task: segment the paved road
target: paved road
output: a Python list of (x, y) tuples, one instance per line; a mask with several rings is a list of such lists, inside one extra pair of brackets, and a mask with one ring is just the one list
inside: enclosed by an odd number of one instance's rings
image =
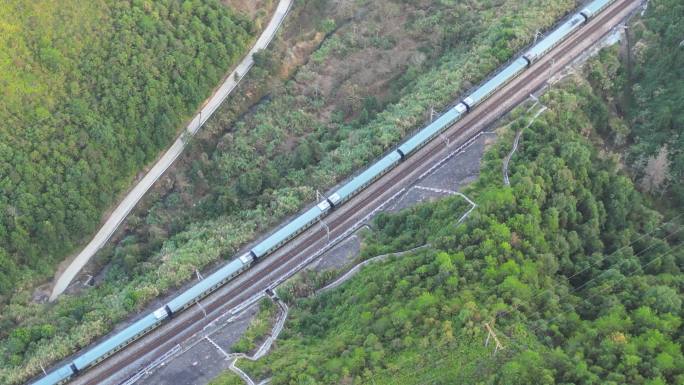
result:
[(62, 293), (95, 253), (104, 245), (130, 212), (149, 189), (181, 154), (185, 146), (187, 135), (194, 135), (219, 107), (253, 65), (253, 53), (266, 48), (275, 35), (289, 10), (293, 0), (281, 0), (270, 22), (248, 54), (204, 105), (200, 111), (188, 125), (186, 129), (143, 178), (124, 198), (94, 237), (69, 265), (56, 281), (50, 296), (50, 301), (54, 300)]

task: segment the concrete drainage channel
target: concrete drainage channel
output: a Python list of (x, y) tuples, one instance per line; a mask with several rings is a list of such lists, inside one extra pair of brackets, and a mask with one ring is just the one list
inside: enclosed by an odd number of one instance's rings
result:
[(374, 257), (364, 261), (356, 265), (344, 274), (329, 284), (322, 288), (315, 293), (320, 294), (325, 292), (336, 288), (351, 278), (359, 272), (361, 268), (371, 263), (377, 262), (385, 260), (388, 256), (399, 256), (417, 251), (430, 246), (430, 244), (426, 244), (407, 250), (399, 252), (385, 254)]
[[(275, 296), (271, 296), (271, 298), (279, 307), (281, 311), (275, 323), (271, 333), (253, 355), (249, 356), (241, 353), (235, 353), (226, 355), (226, 359), (232, 359), (230, 369), (244, 380), (248, 385), (255, 385), (256, 383), (245, 373), (237, 367), (235, 365), (238, 359), (242, 358), (255, 361), (264, 356), (271, 348), (274, 342), (284, 327), (285, 322), (289, 313), (289, 309), (287, 305)], [(268, 383), (271, 379), (267, 379), (259, 383), (259, 385)], [(220, 347), (216, 346), (218, 349), (222, 349)]]
[[(217, 341), (217, 336), (226, 331), (227, 327), (240, 323), (244, 327), (237, 333), (237, 337), (246, 329), (252, 317), (256, 312), (258, 302), (267, 295), (260, 293), (239, 305), (227, 311), (205, 326), (202, 331), (192, 336), (181, 344), (175, 346), (124, 382), (119, 385), (132, 385), (149, 378), (154, 384), (158, 380), (163, 383), (167, 382), (159, 379), (154, 380), (150, 378), (155, 375), (157, 371), (168, 366), (172, 362), (184, 356), (192, 357), (202, 355), (191, 351), (199, 348), (202, 344), (207, 345), (219, 353), (223, 361), (230, 361), (230, 365), (224, 367), (230, 369), (243, 378), (249, 384), (254, 384), (243, 372), (234, 367), (234, 362), (239, 358), (245, 358), (253, 360), (259, 359), (269, 351), (273, 343), (283, 328), (289, 309), (285, 303), (276, 298), (271, 298), (279, 307), (281, 311), (270, 335), (251, 357), (240, 353), (227, 353)], [(193, 367), (197, 366), (200, 360), (193, 358), (187, 361), (188, 366)], [(204, 356), (205, 361), (210, 357)], [(171, 374), (176, 377), (176, 373)]]

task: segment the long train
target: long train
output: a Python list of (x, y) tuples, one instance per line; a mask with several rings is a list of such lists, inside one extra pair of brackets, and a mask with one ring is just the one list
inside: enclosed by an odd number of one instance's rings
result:
[(69, 363), (51, 372), (32, 384), (36, 385), (52, 385), (64, 383), (81, 372), (97, 364), (155, 328), (163, 322), (192, 305), (230, 280), (257, 261), (275, 250), (358, 193), (378, 178), (388, 172), (470, 111), (499, 89), (504, 86), (596, 15), (617, 0), (593, 0), (579, 12), (560, 25), (527, 51), (430, 124), (416, 133), (397, 148), (373, 164), (322, 201), (297, 217), (255, 246), (247, 253), (232, 261), (153, 312), (88, 350)]

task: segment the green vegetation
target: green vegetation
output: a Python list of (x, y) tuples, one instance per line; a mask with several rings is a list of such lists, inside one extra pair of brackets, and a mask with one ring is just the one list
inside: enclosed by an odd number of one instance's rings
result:
[[(101, 262), (110, 264), (98, 285), (77, 295), (64, 295), (55, 306), (32, 303), (30, 290), (22, 290), (13, 297), (0, 318), (2, 337), (0, 344), (0, 383), (16, 383), (40, 371), (39, 364), (48, 365), (86, 345), (134, 312), (142, 311), (149, 301), (186, 281), (199, 269), (233, 255), (241, 245), (314, 199), (316, 188), (322, 191), (398, 142), (404, 134), (422, 125), (429, 106), (444, 106), (502, 62), (534, 35), (535, 29), (547, 27), (576, 4), (570, 0), (550, 4), (540, 0), (479, 1), (456, 5), (443, 1), (424, 3), (385, 0), (362, 3), (352, 1), (342, 2), (337, 9), (325, 1), (311, 1), (298, 5), (289, 17), (283, 36), (302, 39), (320, 59), (312, 60), (292, 71), (291, 51), (282, 48), (259, 55), (260, 64), (251, 71), (240, 98), (231, 101), (210, 122), (203, 135), (192, 142), (189, 154), (196, 154), (185, 162), (173, 188), (149, 197), (146, 207), (128, 220), (129, 235), (100, 254)], [(312, 20), (325, 20), (317, 24), (298, 35), (301, 25)], [(384, 20), (383, 33), (393, 36), (380, 39), (379, 20)], [(377, 54), (384, 58), (368, 64), (368, 56)], [(260, 104), (246, 112), (251, 100), (260, 100)], [(329, 8), (337, 11), (333, 16), (325, 13)], [(292, 76), (281, 81), (282, 72)], [(352, 63), (356, 72), (346, 72)]]
[[(605, 133), (611, 145), (625, 148), (627, 162), (632, 170), (641, 190), (649, 193), (658, 201), (665, 201), (678, 210), (684, 209), (684, 151), (684, 51), (684, 4), (675, 0), (658, 0), (649, 3), (649, 10), (645, 17), (630, 25), (628, 41), (630, 49), (628, 58), (614, 50), (602, 52), (601, 60), (593, 63), (588, 78), (608, 103), (608, 107), (625, 115), (627, 121), (621, 125), (614, 120), (605, 125)], [(602, 112), (602, 119), (609, 119), (608, 108)]]
[[(410, 384), (681, 384), (684, 379), (684, 357), (681, 343), (684, 241), (681, 222), (670, 222), (648, 207), (629, 179), (619, 173), (615, 156), (593, 147), (606, 123), (596, 110), (606, 106), (589, 85), (579, 80), (550, 91), (542, 100), (549, 108), (525, 132), (510, 167), (511, 187), (502, 185), (501, 162), (510, 149), (514, 131), (525, 126), (534, 111), (525, 114), (526, 105), (515, 111), (511, 129), (485, 156), (480, 178), (465, 191), (478, 205), (465, 223), (458, 225), (461, 198), (453, 197), (377, 218), (375, 232), (366, 237), (365, 258), (386, 251), (387, 245), (406, 247), (429, 242), (433, 248), (370, 265), (337, 290), (296, 300), (291, 308), (290, 317), (275, 350), (258, 362), (240, 364), (258, 378), (272, 377), (272, 384), (335, 384), (339, 383)], [(487, 334), (483, 325), (495, 319), (497, 335), (506, 348), (494, 355), (492, 346), (483, 347)]]
[(253, 35), (252, 21), (236, 14), (216, 0), (198, 1), (122, 1), (114, 0), (82, 1), (35, 1), (9, 0), (0, 4), (0, 81), (2, 92), (0, 107), (0, 216), (0, 303), (18, 286), (32, 285), (36, 279), (53, 275), (56, 264), (93, 232), (104, 211), (131, 182), (133, 176), (167, 146), (185, 121), (225, 73), (243, 54)]
[(244, 381), (238, 376), (232, 372), (228, 371), (216, 378), (209, 383), (209, 385), (243, 385)]
[(278, 313), (278, 306), (271, 300), (265, 297), (259, 304), (259, 311), (251, 321), (249, 326), (238, 342), (237, 342), (230, 348), (234, 352), (250, 354), (257, 347), (257, 343), (261, 342), (271, 331), (273, 322)]

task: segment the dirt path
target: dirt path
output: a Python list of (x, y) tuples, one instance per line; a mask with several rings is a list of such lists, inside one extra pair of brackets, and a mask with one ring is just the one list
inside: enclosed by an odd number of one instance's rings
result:
[(149, 189), (173, 163), (181, 154), (189, 137), (195, 135), (202, 126), (212, 115), (235, 88), (254, 63), (252, 54), (268, 46), (278, 30), (289, 10), (293, 0), (280, 0), (273, 17), (255, 44), (242, 61), (225, 79), (221, 85), (216, 91), (203, 105), (200, 111), (189, 123), (184, 131), (137, 185), (130, 191), (112, 213), (94, 237), (57, 278), (50, 296), (50, 301), (56, 299), (68, 286), (90, 259), (108, 240), (139, 201)]

